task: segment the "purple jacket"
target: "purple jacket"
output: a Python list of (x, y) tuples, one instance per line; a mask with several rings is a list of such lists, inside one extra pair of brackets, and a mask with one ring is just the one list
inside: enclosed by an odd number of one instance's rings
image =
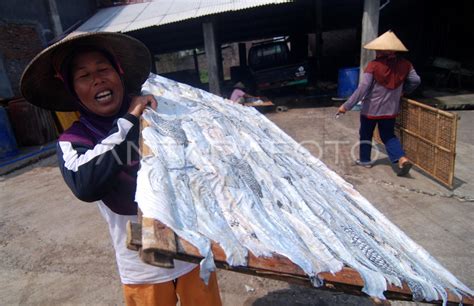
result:
[(363, 73), (361, 82), (355, 92), (351, 96), (343, 105), (346, 110), (350, 110), (360, 101), (362, 101), (362, 105), (361, 114), (371, 119), (376, 119), (393, 118), (397, 116), (399, 112), (400, 99), (403, 93), (410, 93), (418, 87), (420, 83), (420, 78), (412, 67), (404, 83), (398, 87), (392, 90), (385, 87), (376, 82), (372, 73)]
[(65, 181), (77, 198), (87, 202), (102, 200), (113, 212), (123, 215), (137, 215), (137, 205), (134, 201), (136, 188), (136, 180), (139, 163), (138, 143), (139, 133), (139, 119), (131, 114), (126, 114), (114, 122), (109, 133), (102, 137), (84, 122), (80, 121), (76, 122), (60, 136), (57, 147), (57, 152), (60, 169)]

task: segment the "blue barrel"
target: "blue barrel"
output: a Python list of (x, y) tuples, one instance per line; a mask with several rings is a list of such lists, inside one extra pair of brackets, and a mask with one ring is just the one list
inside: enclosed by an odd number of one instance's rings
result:
[(14, 134), (8, 119), (7, 113), (5, 108), (0, 106), (0, 159), (1, 159), (16, 155), (18, 152), (17, 144), (15, 139)]
[(338, 78), (338, 85), (337, 94), (339, 98), (348, 98), (356, 90), (358, 86), (359, 76), (359, 67), (352, 68), (345, 68), (339, 69)]

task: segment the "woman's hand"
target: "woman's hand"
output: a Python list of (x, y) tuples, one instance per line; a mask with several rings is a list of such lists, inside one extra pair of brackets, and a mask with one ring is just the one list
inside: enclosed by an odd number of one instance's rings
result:
[(129, 107), (128, 112), (129, 113), (137, 117), (137, 118), (141, 116), (145, 108), (149, 105), (152, 109), (156, 109), (157, 107), (157, 102), (153, 96), (154, 95), (146, 95), (142, 96), (133, 96)]
[(338, 113), (344, 114), (345, 112), (346, 114), (346, 110), (342, 104), (338, 109)]

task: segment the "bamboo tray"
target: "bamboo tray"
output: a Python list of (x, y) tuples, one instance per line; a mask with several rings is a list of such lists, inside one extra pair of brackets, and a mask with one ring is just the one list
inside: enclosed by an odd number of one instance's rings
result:
[[(400, 114), (397, 118), (396, 127), (396, 133), (399, 137), (407, 157), (421, 170), (445, 186), (451, 189), (454, 187), (454, 175), (456, 151), (457, 126), (458, 116), (454, 113), (446, 112), (410, 99), (402, 99), (400, 107)], [(378, 130), (377, 128), (373, 138), (378, 142), (382, 143)]]

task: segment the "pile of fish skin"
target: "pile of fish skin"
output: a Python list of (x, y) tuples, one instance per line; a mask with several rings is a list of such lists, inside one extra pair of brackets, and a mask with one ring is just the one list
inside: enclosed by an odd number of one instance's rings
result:
[(157, 112), (147, 108), (143, 116), (149, 124), (142, 132), (144, 142), (153, 152), (153, 156), (143, 156), (138, 176), (136, 200), (145, 217), (155, 218), (171, 228), (175, 233), (195, 246), (204, 258), (201, 262), (201, 276), (205, 281), (215, 266), (210, 241), (218, 243), (225, 252), (227, 262), (233, 266), (246, 266), (249, 251), (256, 256), (269, 257), (276, 253), (285, 256), (304, 270), (315, 286), (322, 284), (317, 273), (325, 272), (336, 273), (346, 265), (358, 271), (365, 282), (363, 291), (371, 296), (383, 299), (388, 283), (398, 286), (405, 282), (412, 291), (414, 300), (447, 300), (447, 289), (459, 297), (463, 295), (474, 295), (474, 291), (463, 284), (428, 253), (393, 224), (348, 183), (252, 107), (242, 106), (202, 90), (152, 74), (141, 89), (144, 94), (153, 94), (158, 102)]

